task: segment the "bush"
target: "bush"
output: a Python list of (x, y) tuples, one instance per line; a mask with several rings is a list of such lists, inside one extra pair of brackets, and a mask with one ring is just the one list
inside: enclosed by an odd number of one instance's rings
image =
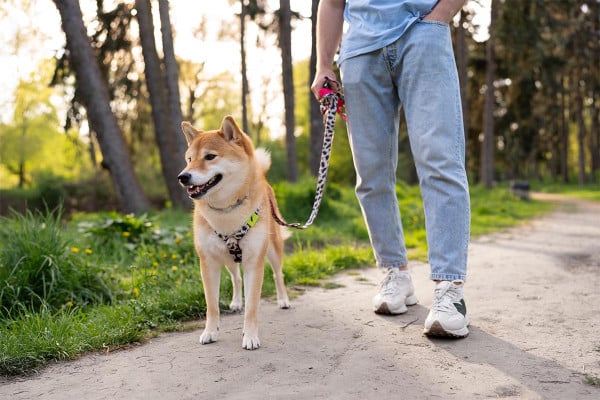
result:
[(102, 278), (101, 271), (90, 265), (76, 247), (68, 247), (68, 240), (63, 233), (60, 221), (62, 215), (60, 211), (41, 213), (33, 213), (28, 211), (24, 214), (13, 213), (11, 218), (0, 217), (0, 314), (10, 315), (19, 310), (38, 310), (45, 307), (51, 310), (57, 310), (64, 306), (84, 305), (111, 302), (112, 292)]

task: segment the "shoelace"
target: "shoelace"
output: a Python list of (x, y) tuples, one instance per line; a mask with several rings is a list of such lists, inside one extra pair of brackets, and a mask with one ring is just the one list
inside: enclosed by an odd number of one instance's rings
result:
[(400, 276), (391, 269), (384, 278), (380, 284), (381, 290), (385, 295), (390, 294), (394, 294), (397, 292), (400, 285), (400, 281), (404, 278)]
[(455, 288), (453, 284), (447, 284), (445, 285), (439, 285), (435, 288), (434, 293), (435, 299), (432, 306), (432, 310), (443, 312), (456, 312), (455, 308), (453, 305), (453, 301), (459, 301), (457, 294), (457, 288)]

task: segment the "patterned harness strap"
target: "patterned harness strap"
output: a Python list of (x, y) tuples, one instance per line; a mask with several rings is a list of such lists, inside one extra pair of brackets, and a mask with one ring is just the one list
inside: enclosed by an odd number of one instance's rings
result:
[[(295, 223), (286, 223), (277, 213), (273, 203), (270, 204), (273, 218), (280, 225), (297, 229), (306, 229), (312, 224), (317, 216), (323, 196), (326, 181), (334, 134), (334, 126), (337, 112), (346, 120), (346, 116), (344, 112), (344, 102), (343, 93), (339, 84), (331, 79), (325, 78), (325, 83), (324, 88), (320, 90), (320, 110), (324, 117), (324, 124), (325, 126), (323, 144), (321, 155), (316, 192), (312, 210), (310, 216), (305, 224)], [(339, 87), (337, 91), (330, 90), (330, 82), (335, 83)]]
[(255, 225), (259, 217), (259, 213), (260, 209), (257, 209), (247, 220), (243, 226), (237, 231), (229, 235), (224, 235), (220, 233), (215, 231), (218, 237), (224, 241), (230, 254), (233, 256), (234, 262), (238, 263), (242, 262), (242, 250), (239, 244), (240, 240), (245, 236), (249, 229)]

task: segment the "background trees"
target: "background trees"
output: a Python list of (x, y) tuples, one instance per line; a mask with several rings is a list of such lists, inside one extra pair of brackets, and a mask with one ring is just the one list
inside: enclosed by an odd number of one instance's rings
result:
[[(308, 89), (314, 69), (314, 45), (309, 28), (300, 39), (294, 32), (310, 25), (318, 2), (251, 0), (233, 1), (218, 7), (230, 7), (220, 23), (196, 11), (197, 4), (177, 0), (81, 1), (85, 15), (77, 14), (78, 0), (56, 0), (67, 42), (64, 51), (58, 51), (53, 79), (25, 75), (10, 101), (11, 113), (0, 124), (0, 171), (3, 187), (37, 185), (33, 171), (43, 169), (38, 150), (53, 146), (58, 150), (57, 159), (88, 158), (76, 171), (79, 178), (89, 174), (110, 178), (125, 210), (138, 210), (148, 207), (147, 196), (157, 205), (190, 206), (174, 178), (182, 164), (183, 141), (177, 125), (185, 118), (202, 127), (216, 127), (225, 113), (243, 121), (254, 141), (272, 149), (274, 161), (271, 178), (293, 180), (317, 171), (322, 125), (314, 99)], [(471, 0), (454, 23), (455, 46), (463, 96), (468, 171), (472, 182), (490, 186), (509, 179), (557, 180), (582, 184), (597, 180), (600, 166), (600, 104), (598, 99), (600, 51), (600, 3), (589, 0), (492, 0), (490, 9), (484, 0)], [(353, 170), (342, 121), (338, 125), (329, 179), (352, 184)], [(411, 183), (416, 180), (404, 128), (400, 136), (400, 178)], [(196, 42), (181, 54), (176, 54), (178, 40), (189, 32), (195, 32)], [(196, 18), (171, 26), (173, 6)], [(45, 168), (71, 180), (76, 168)], [(218, 59), (223, 67), (221, 72), (208, 71), (207, 62)], [(53, 129), (63, 145), (59, 146), (42, 133)], [(487, 36), (487, 24), (479, 21), (493, 10), (493, 21)], [(302, 48), (306, 59), (292, 59), (292, 50)], [(11, 0), (9, 7), (26, 9), (27, 2)], [(52, 82), (54, 89), (46, 91), (43, 80)], [(235, 51), (225, 51), (227, 43), (234, 43)], [(57, 132), (60, 122), (69, 134)], [(219, 51), (208, 51), (217, 40)], [(3, 13), (0, 18), (8, 22), (9, 13)], [(282, 129), (272, 122), (280, 118)]]
[(150, 207), (134, 172), (130, 157), (127, 151), (121, 130), (110, 107), (108, 91), (87, 35), (78, 1), (74, 0), (54, 0), (60, 13), (62, 25), (67, 41), (68, 60), (75, 74), (79, 98), (86, 109), (90, 126), (96, 133), (103, 157), (103, 165), (109, 172), (114, 185), (117, 197), (125, 212), (140, 212)]

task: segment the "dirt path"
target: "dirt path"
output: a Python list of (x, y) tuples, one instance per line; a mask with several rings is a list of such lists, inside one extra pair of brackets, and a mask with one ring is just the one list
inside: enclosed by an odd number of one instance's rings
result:
[(222, 399), (449, 399), (511, 398), (528, 399), (600, 399), (600, 387), (582, 383), (586, 376), (600, 376), (600, 205), (584, 202), (568, 201), (561, 204), (558, 211), (518, 229), (474, 240), (471, 246), (466, 298), (472, 323), (470, 337), (459, 341), (431, 340), (422, 335), (422, 324), (432, 300), (433, 286), (428, 280), (428, 265), (414, 263), (412, 267), (420, 303), (401, 316), (388, 318), (371, 313), (370, 300), (382, 275), (374, 267), (339, 275), (333, 280), (345, 286), (335, 289), (311, 289), (294, 301), (291, 310), (279, 310), (273, 302), (265, 301), (261, 307), (261, 349), (253, 352), (241, 350), (241, 315), (224, 317), (219, 342), (204, 346), (198, 344), (199, 331), (162, 335), (139, 347), (106, 355), (89, 355), (75, 361), (55, 364), (34, 377), (0, 381), (0, 399), (141, 399), (145, 400)]

